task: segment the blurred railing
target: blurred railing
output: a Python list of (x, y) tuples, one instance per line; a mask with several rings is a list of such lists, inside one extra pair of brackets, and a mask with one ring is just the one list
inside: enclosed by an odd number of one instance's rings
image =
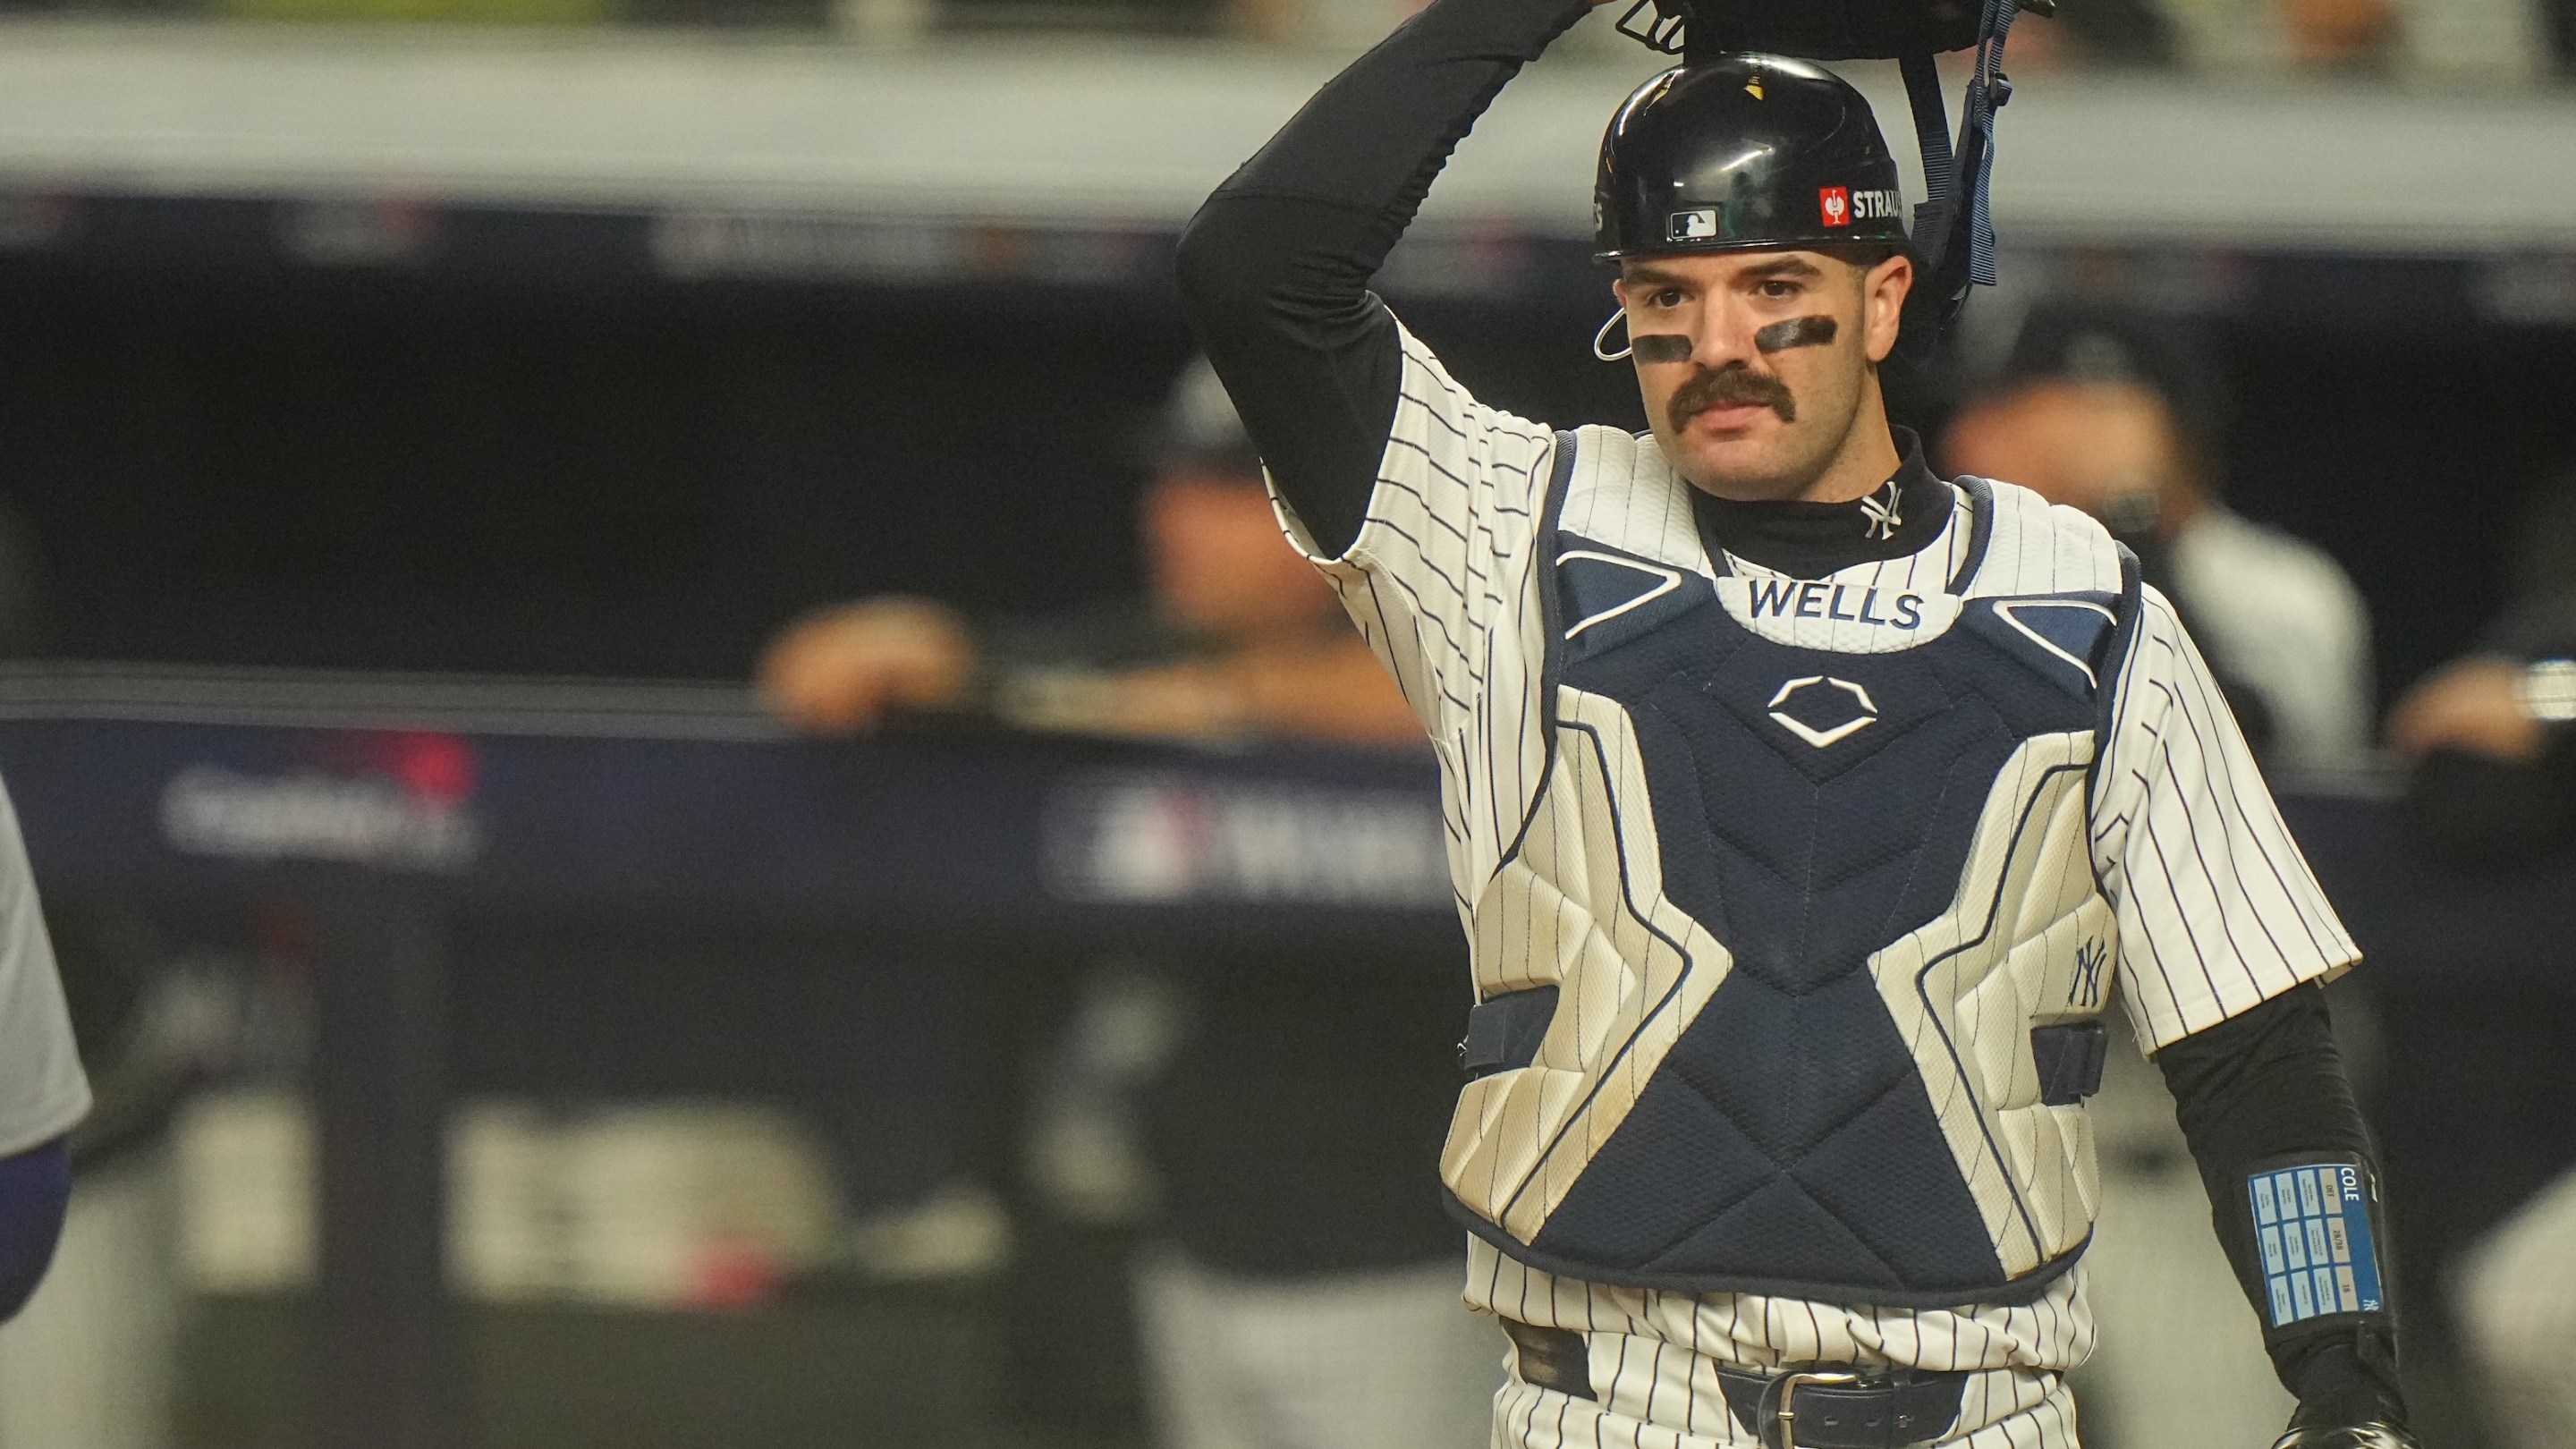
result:
[[(0, 24), (0, 254), (239, 260), (325, 269), (468, 270), (932, 284), (975, 278), (1160, 288), (1171, 238), (1199, 201), (1331, 73), (1342, 50), (1126, 37), (947, 36), (904, 45), (626, 32), (41, 21)], [(2239, 72), (2028, 70), (2005, 119), (1994, 206), (2007, 248), (2168, 253), (2139, 284), (2195, 310), (2222, 310), (2253, 282), (2244, 254), (2470, 259), (2473, 274), (2414, 294), (2453, 296), (2506, 321), (2576, 317), (2576, 92), (2469, 83), (2473, 70), (2425, 68), (2401, 76), (2249, 80)], [(1610, 32), (1606, 11), (1503, 95), (1444, 175), (1388, 289), (1504, 297), (1598, 289), (1584, 266), (1592, 153), (1610, 102), (1659, 59)], [(1891, 66), (1853, 67), (1885, 116), (1905, 114)], [(2306, 288), (2372, 306), (2377, 288)]]
[[(531, 27), (664, 26), (833, 32), (866, 39), (912, 38), (946, 32), (1096, 33), (1227, 37), (1265, 44), (1347, 50), (1370, 42), (1419, 6), (1423, 0), (21, 0), (6, 10), (30, 14), (314, 22), (421, 23)], [(2067, 0), (2058, 16), (2030, 20), (2016, 33), (2017, 69), (2262, 69), (2337, 73), (2405, 83), (2443, 75), (2523, 82), (2566, 71), (2576, 44), (2576, 11), (2563, 0)]]

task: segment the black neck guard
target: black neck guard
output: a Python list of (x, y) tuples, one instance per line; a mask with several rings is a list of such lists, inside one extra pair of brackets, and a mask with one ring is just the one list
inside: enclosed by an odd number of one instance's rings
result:
[(1888, 483), (1868, 497), (1846, 503), (1750, 502), (1724, 499), (1693, 488), (1693, 504), (1705, 544), (1758, 566), (1801, 578), (1816, 578), (1859, 564), (1904, 557), (1927, 547), (1948, 523), (1955, 502), (1951, 486), (1934, 475), (1923, 461), (1920, 441), (1910, 429), (1891, 428), (1902, 459)]

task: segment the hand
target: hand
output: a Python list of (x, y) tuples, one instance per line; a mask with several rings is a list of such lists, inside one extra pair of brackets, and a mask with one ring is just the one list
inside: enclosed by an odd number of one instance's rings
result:
[(943, 708), (964, 698), (976, 665), (974, 639), (953, 610), (923, 600), (887, 598), (831, 608), (798, 620), (773, 639), (759, 666), (759, 689), (771, 709), (796, 728), (818, 734), (848, 734), (874, 725), (889, 708)]
[(2402, 1427), (2381, 1423), (2339, 1426), (2312, 1426), (2292, 1429), (2275, 1442), (2272, 1449), (2421, 1449), (2419, 1441)]
[(2410, 761), (2440, 747), (2484, 754), (2511, 763), (2528, 763), (2541, 755), (2547, 743), (2544, 727), (2530, 714), (2522, 695), (2522, 667), (2511, 661), (2487, 655), (2455, 661), (2413, 687), (2391, 712), (2385, 735), (2390, 748)]

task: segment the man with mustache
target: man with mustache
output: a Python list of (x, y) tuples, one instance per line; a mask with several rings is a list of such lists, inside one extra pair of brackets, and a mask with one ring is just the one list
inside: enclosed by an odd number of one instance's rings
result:
[(1452, 875), (1475, 978), (1462, 1053), (1469, 1076), (1439, 1166), (1444, 1201), (1470, 1234), (1467, 1304), (1499, 1318), (1515, 1347), (1493, 1419), (1497, 1446), (2074, 1446), (2066, 1375), (2094, 1342), (2081, 1265), (2099, 1189), (2083, 1101), (2099, 1084), (2110, 994), (2171, 1083), (2225, 1243), (2299, 1408), (2285, 1446), (2404, 1446), (2373, 1162), (2333, 1045), (2320, 986), (2358, 955), (2291, 841), (2195, 647), (2100, 525), (2007, 483), (1936, 477), (1886, 416), (1880, 383), (1916, 273), (1893, 161), (1862, 96), (1816, 65), (1769, 54), (1701, 56), (1635, 90), (1611, 120), (1596, 182), (1597, 240), (1619, 304), (1595, 351), (1632, 358), (1651, 433), (1548, 428), (1481, 403), (1365, 288), (1455, 145), (1513, 72), (1586, 12), (1572, 0), (1438, 0), (1334, 81), (1207, 202), (1182, 240), (1179, 275), (1195, 327), (1263, 456), (1289, 534), (1333, 583), (1441, 754)]

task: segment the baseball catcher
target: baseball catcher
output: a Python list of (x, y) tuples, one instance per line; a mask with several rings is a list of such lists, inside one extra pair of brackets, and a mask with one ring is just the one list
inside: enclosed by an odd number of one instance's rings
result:
[[(1452, 877), (1474, 964), (1464, 1088), (1439, 1166), (1449, 1208), (1470, 1232), (1469, 1306), (1500, 1318), (1515, 1348), (1493, 1421), (1497, 1446), (2074, 1446), (2077, 1417), (2063, 1378), (2093, 1346), (2082, 1264), (2100, 1189), (2086, 1122), (2113, 998), (2171, 1086), (2223, 1238), (2298, 1409), (2283, 1446), (2406, 1445), (2377, 1173), (2335, 1049), (2321, 986), (2358, 956), (2287, 832), (2207, 668), (2166, 601), (2098, 524), (2002, 480), (1938, 478), (1884, 411), (1879, 372), (1905, 337), (1918, 346), (1991, 266), (1982, 199), (2010, 0), (1972, 10), (1895, 0), (1671, 13), (1643, 28), (1687, 59), (1630, 94), (1609, 122), (1596, 181), (1598, 248), (1618, 305), (1595, 350), (1632, 363), (1651, 430), (1553, 429), (1480, 403), (1367, 288), (1457, 142), (1512, 74), (1587, 11), (1581, 0), (1439, 0), (1328, 85), (1203, 207), (1183, 240), (1179, 272), (1194, 324), (1265, 460), (1282, 517), (1396, 678), (1441, 759)], [(1913, 212), (1865, 99), (1826, 69), (1777, 52), (1904, 56), (1935, 194)], [(1957, 146), (1941, 116), (1928, 52), (1975, 42), (1979, 62)]]

